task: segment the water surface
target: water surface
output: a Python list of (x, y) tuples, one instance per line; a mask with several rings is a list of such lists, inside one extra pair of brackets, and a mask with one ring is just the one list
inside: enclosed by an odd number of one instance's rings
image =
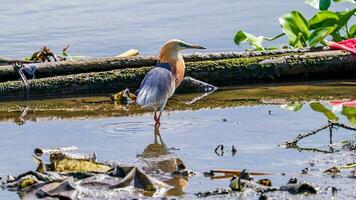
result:
[[(274, 185), (278, 186), (286, 183), (290, 177), (294, 176), (317, 185), (328, 186), (336, 185), (342, 189), (338, 194), (340, 198), (351, 198), (354, 194), (353, 179), (345, 177), (334, 179), (322, 176), (300, 176), (301, 170), (308, 166), (309, 161), (324, 155), (311, 151), (304, 151), (300, 152), (294, 149), (284, 149), (278, 145), (294, 137), (299, 133), (307, 132), (327, 124), (327, 118), (323, 113), (314, 111), (310, 106), (310, 102), (319, 102), (336, 115), (340, 122), (350, 125), (354, 125), (356, 116), (349, 117), (332, 107), (330, 102), (334, 100), (348, 100), (356, 98), (355, 82), (351, 81), (336, 82), (272, 86), (259, 86), (223, 89), (214, 93), (191, 105), (184, 106), (184, 101), (191, 98), (196, 94), (176, 95), (169, 103), (167, 109), (163, 116), (160, 131), (163, 140), (168, 148), (175, 147), (174, 153), (182, 160), (189, 169), (198, 172), (197, 176), (190, 178), (188, 184), (185, 188), (183, 197), (190, 199), (197, 192), (228, 186), (229, 179), (211, 180), (200, 174), (215, 168), (236, 169), (276, 173), (270, 177)], [(128, 112), (109, 101), (107, 96), (96, 97), (43, 100), (38, 100), (30, 102), (11, 102), (3, 103), (0, 112), (1, 116), (0, 151), (0, 176), (4, 177), (9, 173), (15, 175), (36, 168), (31, 156), (35, 147), (43, 147), (78, 146), (83, 153), (97, 152), (99, 161), (117, 160), (127, 163), (138, 163), (137, 154), (141, 154), (150, 144), (154, 143), (154, 131), (152, 113), (130, 106)], [(301, 142), (301, 146), (324, 150), (329, 148), (329, 135), (326, 130)], [(352, 140), (356, 137), (353, 132), (340, 129), (336, 129), (333, 136), (333, 143), (338, 143), (343, 140)], [(300, 110), (294, 112), (287, 109), (281, 104), (286, 104), (299, 101), (302, 106)], [(0, 191), (0, 199), (16, 199), (16, 192)], [(224, 156), (215, 155), (214, 148), (221, 143), (225, 146)], [(26, 107), (30, 108), (27, 114), (22, 120), (18, 119)], [(237, 149), (237, 154), (233, 157), (230, 149), (233, 144)], [(280, 173), (287, 173), (282, 177)], [(322, 194), (326, 191), (318, 191)]]
[[(310, 17), (316, 10), (304, 4), (304, 0), (297, 0), (293, 1), (279, 0), (268, 1), (262, 0), (225, 0), (217, 2), (216, 0), (186, 0), (174, 1), (152, 0), (110, 0), (88, 1), (80, 0), (76, 1), (68, 0), (45, 1), (41, 0), (30, 1), (24, 0), (17, 0), (13, 1), (1, 0), (0, 13), (1, 30), (0, 35), (0, 56), (19, 57), (29, 56), (43, 45), (47, 45), (57, 53), (68, 44), (72, 44), (69, 51), (74, 55), (97, 56), (108, 56), (117, 54), (131, 48), (139, 49), (143, 54), (155, 54), (163, 43), (168, 39), (177, 38), (190, 42), (200, 44), (207, 47), (209, 51), (241, 51), (248, 46), (237, 47), (233, 42), (233, 36), (237, 30), (244, 30), (257, 35), (273, 36), (281, 33), (278, 17), (285, 13), (295, 10), (301, 11), (306, 17)], [(354, 4), (346, 3), (332, 5), (331, 10), (342, 10), (346, 8), (352, 8)], [(273, 45), (280, 45), (282, 41), (267, 43)]]

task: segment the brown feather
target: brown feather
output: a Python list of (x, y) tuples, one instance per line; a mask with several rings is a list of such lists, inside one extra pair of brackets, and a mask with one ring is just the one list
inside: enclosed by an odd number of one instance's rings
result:
[(160, 50), (158, 57), (159, 63), (166, 63), (170, 64), (172, 73), (174, 75), (175, 79), (175, 87), (177, 88), (180, 84), (184, 77), (185, 73), (185, 65), (184, 60), (182, 56), (179, 52), (179, 47), (177, 42), (173, 40), (174, 41), (170, 41), (163, 45), (161, 49)]

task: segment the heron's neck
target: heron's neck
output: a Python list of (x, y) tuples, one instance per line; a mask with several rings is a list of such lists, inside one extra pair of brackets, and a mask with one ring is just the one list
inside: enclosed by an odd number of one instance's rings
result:
[(182, 55), (178, 52), (180, 51), (173, 51), (163, 52), (161, 51), (159, 55), (159, 63), (167, 63), (171, 66), (171, 70), (176, 80), (176, 86), (177, 88), (184, 77), (185, 73), (185, 64)]

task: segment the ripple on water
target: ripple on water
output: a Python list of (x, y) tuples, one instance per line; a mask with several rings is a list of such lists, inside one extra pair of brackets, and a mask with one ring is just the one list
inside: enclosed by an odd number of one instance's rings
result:
[[(109, 123), (103, 125), (103, 129), (104, 129), (106, 134), (114, 136), (125, 135), (129, 135), (144, 134), (148, 135), (151, 134), (154, 129), (154, 123), (151, 121), (119, 121), (121, 122)], [(191, 118), (193, 119), (182, 119), (166, 120), (162, 123), (160, 127), (160, 131), (169, 132), (173, 132), (179, 130), (184, 127), (184, 128), (191, 127), (196, 127), (206, 123), (200, 119), (196, 118)]]

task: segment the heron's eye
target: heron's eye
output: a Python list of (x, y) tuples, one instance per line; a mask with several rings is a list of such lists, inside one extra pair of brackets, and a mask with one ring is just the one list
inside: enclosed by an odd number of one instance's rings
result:
[(187, 48), (188, 46), (184, 43), (179, 43), (179, 46), (183, 48)]

